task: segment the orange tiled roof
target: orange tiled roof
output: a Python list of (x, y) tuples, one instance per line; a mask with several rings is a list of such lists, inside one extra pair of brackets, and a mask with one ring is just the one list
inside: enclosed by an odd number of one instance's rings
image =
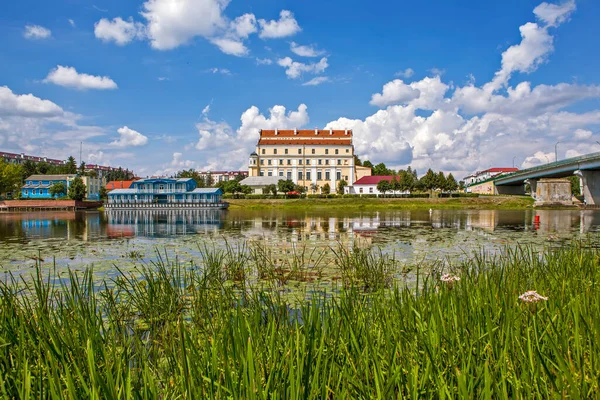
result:
[(314, 130), (262, 130), (260, 132), (260, 138), (289, 137), (315, 137), (319, 138), (330, 137), (348, 137), (352, 138), (352, 130), (317, 130), (317, 135)]
[(324, 140), (317, 140), (319, 141), (311, 140), (306, 140), (306, 138), (298, 139), (287, 138), (277, 139), (273, 139), (260, 139), (258, 144), (261, 145), (352, 145), (352, 139)]
[(128, 189), (134, 181), (133, 180), (129, 180), (127, 181), (112, 181), (108, 182), (106, 186), (106, 190), (123, 189)]

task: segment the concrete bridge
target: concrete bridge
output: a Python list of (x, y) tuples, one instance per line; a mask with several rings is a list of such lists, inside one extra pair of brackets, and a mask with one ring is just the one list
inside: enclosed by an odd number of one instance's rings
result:
[(587, 205), (600, 205), (600, 152), (562, 160), (523, 170), (507, 175), (502, 176), (494, 181), (498, 194), (524, 194), (524, 187), (525, 183), (529, 183), (531, 188), (531, 194), (535, 193), (538, 181), (543, 178), (564, 178), (574, 175), (580, 178), (582, 194)]

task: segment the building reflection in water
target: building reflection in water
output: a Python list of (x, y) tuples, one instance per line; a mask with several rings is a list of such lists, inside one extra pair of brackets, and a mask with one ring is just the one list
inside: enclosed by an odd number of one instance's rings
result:
[(33, 239), (60, 238), (68, 240), (75, 239), (86, 241), (101, 237), (103, 232), (101, 213), (97, 212), (67, 212), (54, 211), (48, 212), (8, 213), (0, 214), (0, 241), (16, 241), (25, 243)]
[(159, 209), (155, 210), (107, 210), (105, 214), (107, 221), (106, 233), (109, 238), (120, 237), (149, 236), (165, 236), (207, 233), (219, 233), (223, 227), (224, 211), (215, 209), (200, 209), (188, 210), (182, 209), (164, 210)]

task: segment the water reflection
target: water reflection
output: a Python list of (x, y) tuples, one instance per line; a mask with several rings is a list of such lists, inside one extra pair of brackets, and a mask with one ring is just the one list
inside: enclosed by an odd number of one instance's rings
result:
[(107, 210), (105, 214), (107, 222), (106, 236), (110, 238), (121, 237), (148, 236), (165, 236), (207, 233), (217, 233), (222, 229), (223, 223), (224, 211), (212, 209), (182, 210)]

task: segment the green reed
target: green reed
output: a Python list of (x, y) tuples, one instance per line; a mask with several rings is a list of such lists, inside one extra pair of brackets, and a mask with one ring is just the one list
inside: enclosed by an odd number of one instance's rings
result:
[[(276, 290), (262, 290), (261, 280), (253, 282), (247, 278), (266, 257), (263, 249), (204, 249), (198, 265), (184, 265), (161, 256), (156, 263), (142, 264), (134, 274), (120, 273), (117, 278), (97, 284), (91, 270), (59, 279), (56, 274), (43, 275), (41, 266), (31, 280), (10, 279), (0, 283), (0, 395), (5, 398), (134, 399), (215, 398), (271, 399), (438, 398), (598, 398), (600, 394), (600, 255), (596, 250), (576, 245), (539, 253), (527, 248), (507, 249), (494, 257), (484, 252), (452, 268), (451, 274), (461, 280), (448, 280), (444, 270), (418, 275), (418, 285), (390, 284), (388, 276), (395, 261), (377, 250), (337, 250), (337, 267), (348, 282), (334, 292), (315, 296), (298, 304), (292, 304)], [(530, 289), (548, 298), (532, 304), (519, 301), (519, 296)], [(230, 284), (230, 279), (240, 279), (239, 268), (244, 270), (245, 285)], [(371, 282), (369, 274), (380, 276)]]

